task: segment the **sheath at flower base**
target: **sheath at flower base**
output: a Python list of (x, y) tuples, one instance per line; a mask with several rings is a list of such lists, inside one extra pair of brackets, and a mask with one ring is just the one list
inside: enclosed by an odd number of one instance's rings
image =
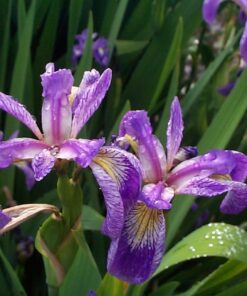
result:
[[(84, 139), (75, 139), (79, 132), (99, 106), (105, 95), (110, 85), (111, 79), (111, 69), (106, 69), (101, 76), (95, 69), (85, 72), (79, 88), (73, 88), (73, 77), (70, 70), (62, 69), (55, 71), (52, 63), (46, 65), (46, 72), (41, 75), (43, 90), (42, 122), (43, 134), (41, 132), (31, 114), (19, 103), (9, 96), (0, 92), (0, 108), (15, 117), (24, 124), (35, 134), (38, 139), (26, 138), (17, 138), (0, 142), (0, 168), (5, 168), (18, 161), (32, 160), (32, 166), (34, 173), (34, 177), (38, 181), (44, 178), (53, 168), (57, 159), (73, 160), (83, 168), (87, 167), (98, 152), (100, 148), (104, 143), (103, 139), (88, 140)], [(69, 100), (73, 101), (72, 106)]]
[[(203, 15), (203, 19), (210, 25), (215, 21), (218, 8), (223, 1), (224, 0), (204, 0), (203, 5), (203, 11), (202, 9)], [(247, 62), (247, 22), (245, 22), (245, 27), (240, 42), (240, 53), (244, 61)], [(247, 15), (247, 1), (245, 0), (233, 0), (240, 8), (243, 14), (244, 13), (246, 17)]]
[[(141, 163), (143, 188), (134, 196), (128, 197), (123, 189), (118, 194), (123, 206), (116, 208), (108, 209), (108, 216), (118, 215), (118, 225), (113, 234), (108, 231), (104, 231), (112, 240), (108, 256), (108, 271), (118, 278), (131, 283), (140, 283), (148, 279), (157, 268), (161, 261), (164, 252), (165, 230), (165, 222), (163, 211), (170, 210), (172, 206), (171, 201), (176, 194), (186, 194), (211, 197), (225, 192), (230, 191), (223, 203), (236, 199), (236, 204), (230, 210), (239, 211), (238, 199), (241, 195), (241, 202), (240, 207), (247, 206), (247, 186), (242, 182), (247, 174), (247, 158), (242, 154), (234, 151), (212, 150), (202, 156), (196, 156), (198, 150), (194, 147), (179, 148), (182, 138), (183, 126), (182, 115), (179, 102), (176, 97), (172, 103), (170, 119), (168, 124), (166, 153), (160, 142), (152, 133), (152, 127), (145, 111), (130, 111), (124, 117), (120, 126), (120, 141), (128, 140)], [(98, 167), (93, 163), (91, 166), (106, 199), (113, 199), (114, 180), (124, 177), (124, 169), (120, 167), (118, 171), (118, 176), (108, 173), (108, 183), (106, 185), (107, 171)], [(117, 224), (108, 224), (108, 229), (114, 228)], [(223, 209), (228, 208), (223, 205)]]

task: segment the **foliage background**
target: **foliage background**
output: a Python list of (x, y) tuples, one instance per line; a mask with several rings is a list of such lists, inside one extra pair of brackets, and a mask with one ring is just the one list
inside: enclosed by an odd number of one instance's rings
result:
[[(17, 0), (0, 0), (0, 90), (13, 96), (23, 103), (40, 122), (41, 96), (40, 74), (44, 72), (45, 64), (53, 60), (57, 68), (72, 68), (71, 53), (75, 35), (87, 27), (90, 32), (97, 32), (109, 40), (111, 51), (110, 67), (113, 71), (113, 79), (110, 90), (103, 104), (83, 130), (81, 136), (85, 138), (92, 138), (103, 135), (110, 143), (111, 135), (117, 132), (118, 124), (123, 114), (130, 109), (146, 109), (151, 117), (156, 134), (164, 144), (167, 120), (171, 101), (175, 95), (179, 96), (183, 109), (185, 125), (185, 133), (183, 145), (198, 145), (200, 153), (212, 148), (225, 148), (247, 152), (246, 130), (247, 87), (246, 83), (247, 73), (244, 69), (232, 93), (226, 98), (217, 93), (217, 88), (234, 79), (240, 66), (240, 59), (238, 49), (242, 28), (238, 21), (238, 11), (232, 3), (226, 3), (222, 8), (219, 17), (219, 25), (210, 30), (201, 20), (202, 0), (143, 0), (139, 1), (117, 0), (98, 1), (94, 0)], [(129, 286), (106, 274), (106, 258), (109, 241), (99, 232), (105, 211), (100, 192), (90, 170), (84, 170), (82, 184), (85, 204), (82, 218), (87, 240), (97, 266), (94, 273), (85, 258), (79, 258), (77, 263), (73, 267), (71, 278), (61, 295), (69, 295), (65, 292), (69, 290), (71, 295), (85, 295), (90, 288), (95, 290), (99, 287), (98, 295), (137, 295), (164, 296), (175, 295), (244, 295), (247, 288), (247, 261), (241, 252), (247, 252), (245, 244), (239, 254), (228, 254), (219, 248), (214, 248), (216, 253), (211, 253), (204, 236), (208, 228), (201, 228), (191, 240), (195, 244), (201, 243), (204, 248), (200, 254), (198, 245), (194, 260), (186, 260), (192, 257), (187, 251), (187, 245), (183, 242), (181, 258), (174, 255), (169, 269), (165, 269), (166, 261), (162, 263), (159, 274), (142, 286)], [(36, 250), (30, 258), (20, 258), (17, 248), (20, 236), (34, 236), (45, 217), (41, 215), (23, 224), (19, 231), (13, 231), (0, 238), (0, 295), (47, 295), (44, 270), (41, 257)], [(197, 211), (190, 210), (195, 198), (180, 196), (175, 199), (172, 210), (167, 216), (167, 251), (185, 236), (197, 229), (196, 221), (207, 210), (209, 214), (206, 222), (224, 222), (242, 227), (246, 227), (246, 211), (237, 216), (221, 215), (218, 209), (221, 197), (196, 201), (198, 205)], [(29, 193), (24, 185), (24, 177), (21, 172), (12, 167), (0, 172), (0, 201), (4, 208), (13, 199), (18, 203), (44, 202), (59, 205), (54, 189), (56, 185), (56, 174), (51, 174), (42, 181), (36, 184)], [(92, 60), (90, 39), (88, 39), (84, 55), (77, 67), (73, 69), (77, 86), (84, 71), (93, 68), (103, 71)], [(0, 128), (7, 139), (14, 131), (19, 130), (21, 136), (29, 136), (27, 129), (19, 124), (16, 120), (0, 111)], [(224, 244), (232, 246), (236, 241), (225, 238)], [(235, 237), (236, 229), (230, 227), (229, 233)], [(246, 234), (242, 238), (246, 243)], [(207, 257), (212, 255), (220, 257)]]

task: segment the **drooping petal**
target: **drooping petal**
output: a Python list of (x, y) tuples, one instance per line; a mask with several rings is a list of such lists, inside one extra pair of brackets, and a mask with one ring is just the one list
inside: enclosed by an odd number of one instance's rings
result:
[(142, 192), (141, 198), (145, 203), (148, 207), (156, 209), (169, 210), (172, 206), (170, 202), (174, 196), (174, 190), (170, 187), (166, 187), (164, 183), (165, 182), (160, 182), (156, 184), (150, 184), (144, 185)]
[(126, 113), (121, 122), (119, 132), (120, 137), (127, 135), (131, 136), (133, 139), (137, 141), (137, 145), (138, 149), (137, 153), (139, 158), (142, 165), (143, 173), (144, 177), (144, 181), (150, 183), (155, 183), (162, 180), (165, 172), (165, 166), (166, 162), (164, 149), (159, 141), (152, 133), (152, 128), (148, 117), (146, 111), (130, 111)]
[(42, 139), (43, 137), (41, 132), (32, 116), (26, 109), (23, 105), (14, 100), (11, 96), (6, 95), (0, 92), (0, 109), (1, 109), (13, 116), (18, 120), (28, 127), (37, 137), (38, 139)]
[(24, 138), (17, 138), (12, 140), (4, 141), (0, 142), (0, 168), (5, 168), (12, 164), (12, 162), (18, 161), (21, 160), (28, 160), (34, 158), (34, 156), (40, 152), (48, 146), (46, 144), (40, 141), (34, 139)]
[(81, 167), (85, 168), (86, 167), (91, 163), (93, 159), (97, 154), (104, 143), (104, 139), (91, 140), (81, 139), (70, 139), (62, 143), (59, 147), (59, 151), (56, 155), (57, 158), (67, 159), (69, 160), (73, 160), (78, 163)]
[(215, 21), (217, 12), (219, 6), (222, 1), (223, 0), (204, 0), (203, 5), (203, 18), (208, 24), (212, 24)]
[(179, 194), (185, 194), (199, 196), (207, 196), (209, 197), (221, 194), (225, 192), (230, 190), (231, 188), (228, 182), (224, 182), (224, 180), (215, 180), (211, 178), (194, 177), (191, 180), (184, 184), (180, 187), (176, 188), (176, 193)]
[(26, 161), (20, 161), (22, 162), (18, 162), (14, 164), (25, 174), (25, 178), (26, 184), (28, 190), (31, 190), (33, 186), (35, 183), (34, 173), (32, 167), (31, 168), (31, 163)]
[(246, 21), (244, 29), (240, 42), (240, 52), (241, 56), (245, 62), (246, 64), (247, 62), (247, 23)]
[(168, 124), (167, 131), (167, 168), (168, 170), (172, 167), (173, 161), (179, 149), (183, 135), (183, 124), (182, 113), (179, 101), (177, 97), (175, 97), (173, 101), (171, 106), (170, 117)]
[(233, 169), (230, 173), (232, 180), (236, 181), (243, 182), (246, 180), (247, 176), (247, 156), (244, 154), (240, 152), (235, 151), (231, 151), (231, 153), (235, 161), (235, 165)]
[(10, 217), (7, 215), (0, 209), (0, 229), (1, 229), (11, 221), (11, 217)]
[(72, 113), (71, 108), (68, 97), (70, 95), (73, 82), (73, 77), (71, 71), (66, 69), (61, 69), (57, 71), (54, 71), (54, 64), (47, 64), (45, 73), (41, 75), (43, 90), (42, 94), (44, 98), (42, 109), (42, 125), (45, 139), (46, 143), (52, 145), (59, 144), (70, 136), (72, 119)]
[(149, 278), (150, 276), (156, 269), (160, 263), (164, 251), (165, 229), (165, 222), (162, 210), (151, 209), (147, 207), (142, 203), (136, 203), (133, 207), (128, 210), (125, 216), (124, 226), (122, 230), (121, 235), (119, 238), (112, 241), (108, 255), (108, 271), (120, 279), (128, 282), (137, 284), (143, 282)]
[(35, 156), (32, 161), (32, 168), (34, 172), (34, 176), (35, 180), (39, 181), (43, 179), (47, 174), (51, 172), (51, 171), (54, 166), (56, 159), (56, 157), (52, 155), (50, 150), (48, 149), (43, 149), (39, 154), (35, 155)]
[(103, 193), (107, 210), (107, 214), (105, 222), (103, 226), (103, 232), (112, 238), (116, 238), (119, 236), (123, 226), (124, 218), (124, 206), (128, 207), (135, 202), (139, 195), (141, 183), (141, 174), (138, 161), (132, 154), (117, 148), (109, 147), (102, 147), (99, 153), (95, 158), (90, 167), (92, 170)]
[(109, 88), (111, 80), (112, 75), (112, 71), (110, 69), (106, 69), (100, 76), (99, 72), (93, 69), (93, 70), (85, 72), (72, 106), (73, 113), (74, 115), (72, 125), (71, 137), (76, 137), (80, 130), (86, 123), (92, 115), (98, 108), (106, 94)]
[(243, 211), (247, 206), (247, 185), (243, 183), (239, 182), (228, 182), (231, 183), (232, 189), (231, 191), (227, 193), (220, 206), (220, 209), (223, 213), (228, 214), (237, 214)]

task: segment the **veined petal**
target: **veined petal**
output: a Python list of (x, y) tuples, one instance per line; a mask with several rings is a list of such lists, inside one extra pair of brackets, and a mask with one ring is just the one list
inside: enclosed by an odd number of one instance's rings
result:
[(164, 149), (159, 141), (152, 133), (152, 128), (148, 117), (145, 111), (139, 110), (141, 111), (130, 111), (126, 113), (121, 122), (119, 131), (119, 135), (122, 136), (128, 135), (138, 142), (138, 157), (142, 165), (144, 181), (150, 183), (155, 183), (161, 181), (164, 175), (165, 171), (165, 166), (166, 162)]
[(173, 161), (179, 149), (183, 135), (183, 124), (182, 113), (179, 101), (177, 97), (175, 97), (173, 101), (171, 106), (170, 117), (168, 124), (167, 133), (167, 170), (168, 170), (172, 167)]
[(223, 213), (228, 214), (237, 214), (244, 210), (247, 206), (247, 185), (241, 182), (229, 182), (232, 188), (233, 189), (229, 192), (227, 194), (223, 200), (220, 206), (220, 209)]
[(81, 139), (71, 139), (63, 142), (59, 147), (59, 151), (56, 157), (64, 159), (73, 160), (78, 163), (78, 164), (84, 168), (91, 164), (92, 161), (99, 151), (99, 150), (104, 143), (104, 139), (91, 140)]
[(93, 70), (85, 72), (72, 106), (73, 113), (74, 115), (72, 125), (71, 137), (76, 137), (80, 130), (86, 123), (92, 115), (98, 108), (106, 94), (109, 88), (112, 76), (112, 72), (111, 69), (106, 69), (100, 76), (99, 72), (93, 69)]
[(11, 163), (16, 161), (23, 160), (33, 159), (36, 154), (37, 154), (48, 146), (46, 144), (40, 141), (34, 139), (24, 138), (16, 138), (14, 139), (0, 142), (0, 168), (5, 168), (12, 164)]
[(14, 100), (11, 96), (6, 95), (0, 92), (0, 109), (1, 109), (13, 116), (18, 120), (28, 127), (37, 137), (37, 138), (42, 140), (43, 136), (35, 121), (32, 116), (26, 109), (23, 105)]
[(113, 239), (119, 236), (123, 226), (124, 220), (124, 211), (123, 202), (119, 190), (118, 185), (112, 178), (104, 169), (104, 168), (95, 163), (91, 163), (91, 168), (101, 189), (103, 193), (104, 198), (107, 211), (106, 217), (104, 222), (102, 226), (102, 232), (106, 235)]
[(68, 97), (70, 95), (73, 82), (73, 77), (71, 71), (66, 69), (61, 69), (57, 71), (54, 71), (54, 64), (47, 64), (45, 73), (41, 75), (43, 90), (42, 94), (44, 98), (42, 109), (42, 124), (45, 140), (48, 144), (52, 145), (59, 144), (70, 136), (72, 119), (72, 112)]
[(149, 278), (150, 276), (156, 269), (160, 263), (164, 251), (165, 231), (165, 222), (162, 210), (151, 209), (146, 207), (144, 203), (136, 203), (133, 207), (128, 210), (125, 216), (124, 226), (122, 230), (121, 235), (119, 238), (112, 241), (108, 255), (108, 271), (120, 279), (128, 282), (137, 284), (143, 282)]
[(234, 151), (230, 151), (235, 160), (235, 165), (233, 169), (230, 173), (230, 175), (233, 181), (236, 181), (243, 182), (246, 180), (247, 176), (247, 156), (244, 154), (240, 152)]
[(54, 166), (56, 159), (56, 157), (52, 155), (50, 150), (46, 149), (43, 150), (33, 158), (32, 163), (32, 168), (34, 172), (34, 178), (38, 181), (42, 180), (52, 169)]
[(231, 188), (228, 182), (224, 182), (224, 180), (215, 180), (211, 178), (206, 178), (196, 177), (191, 179), (191, 180), (184, 184), (180, 187), (176, 188), (176, 194), (185, 194), (199, 196), (207, 196), (209, 197), (221, 194), (225, 192), (230, 190)]
[(148, 207), (158, 209), (167, 210), (171, 209), (172, 206), (170, 202), (174, 196), (174, 192), (173, 188), (165, 186), (164, 182), (160, 182), (156, 184), (152, 184), (144, 185), (142, 193), (141, 198), (145, 203)]
[(33, 186), (35, 183), (34, 172), (31, 166), (31, 163), (26, 161), (19, 161), (21, 162), (16, 162), (15, 165), (25, 174), (25, 178), (26, 184), (28, 190), (31, 190)]
[(217, 12), (219, 6), (222, 1), (223, 0), (204, 0), (203, 5), (203, 18), (208, 24), (212, 24), (215, 20)]
[(240, 52), (241, 56), (246, 63), (247, 63), (247, 23), (246, 21), (244, 29), (240, 42)]
[(1, 229), (11, 221), (11, 217), (10, 217), (7, 215), (0, 209), (0, 229)]

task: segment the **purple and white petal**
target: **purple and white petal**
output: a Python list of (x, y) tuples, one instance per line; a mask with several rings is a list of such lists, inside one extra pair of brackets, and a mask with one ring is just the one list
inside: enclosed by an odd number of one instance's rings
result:
[(84, 168), (91, 164), (91, 163), (93, 159), (97, 154), (104, 143), (104, 139), (91, 140), (81, 139), (69, 139), (60, 145), (57, 151), (56, 157), (62, 159), (73, 160), (79, 164), (80, 166)]
[(44, 149), (48, 147), (46, 144), (40, 141), (34, 139), (24, 138), (17, 138), (12, 140), (4, 141), (0, 142), (0, 168), (5, 168), (11, 165), (13, 162), (23, 160), (27, 160), (32, 159), (35, 155), (39, 153)]
[(25, 175), (25, 180), (27, 188), (30, 191), (35, 183), (34, 173), (30, 162), (24, 161), (19, 161), (21, 162), (16, 162), (15, 164)]
[(230, 190), (231, 188), (227, 181), (225, 183), (223, 179), (221, 180), (215, 180), (211, 178), (207, 178), (195, 177), (191, 179), (191, 180), (179, 187), (175, 190), (176, 194), (185, 194), (197, 196), (207, 196), (209, 197), (218, 195)]
[(170, 117), (168, 124), (167, 131), (167, 146), (166, 144), (167, 150), (167, 168), (168, 170), (172, 167), (173, 161), (179, 149), (183, 135), (183, 124), (182, 113), (179, 101), (177, 97), (175, 97), (173, 101), (171, 106)]
[(139, 162), (135, 156), (130, 153), (115, 147), (102, 147), (99, 152), (97, 156), (95, 157), (94, 162), (102, 167), (108, 174), (117, 185), (122, 199), (124, 203), (128, 203), (132, 201), (136, 201), (139, 195), (141, 188), (141, 184), (142, 176)]
[(99, 72), (93, 69), (93, 70), (85, 72), (72, 106), (73, 113), (74, 115), (72, 125), (71, 138), (76, 137), (79, 132), (89, 119), (92, 115), (98, 108), (105, 96), (109, 88), (111, 82), (112, 74), (111, 69), (106, 69), (100, 76)]
[(73, 77), (71, 71), (66, 69), (61, 69), (57, 71), (54, 71), (54, 65), (50, 63), (51, 64), (47, 64), (45, 73), (41, 75), (43, 90), (42, 94), (44, 98), (42, 109), (42, 124), (45, 140), (47, 144), (54, 145), (59, 144), (70, 136), (72, 120), (72, 113), (70, 103), (68, 97), (70, 95), (73, 84)]
[(106, 172), (104, 168), (99, 165), (95, 163), (91, 163), (91, 168), (96, 179), (103, 194), (107, 212), (105, 220), (102, 226), (102, 232), (106, 235), (113, 239), (117, 238), (120, 234), (123, 226), (124, 220), (124, 211), (123, 202), (119, 190), (118, 185), (112, 177)]
[(16, 101), (10, 96), (4, 94), (0, 92), (0, 109), (1, 109), (13, 116), (18, 120), (28, 127), (36, 136), (40, 141), (43, 137), (43, 136), (34, 119), (32, 115), (28, 112), (24, 106)]
[(165, 222), (162, 210), (151, 209), (145, 206), (145, 204), (140, 202), (135, 204), (133, 207), (128, 210), (125, 216), (124, 226), (122, 230), (121, 235), (119, 238), (112, 241), (108, 255), (108, 261), (107, 268), (110, 273), (124, 281), (137, 284), (141, 283), (148, 279), (160, 264), (164, 252), (165, 230)]
[(39, 154), (35, 155), (35, 156), (32, 161), (32, 168), (34, 172), (34, 177), (36, 181), (40, 181), (41, 180), (48, 174), (49, 174), (54, 166), (56, 159), (56, 157), (52, 155), (50, 150), (48, 149), (43, 149)]
[(223, 213), (228, 214), (237, 214), (243, 211), (247, 206), (247, 185), (243, 183), (239, 182), (228, 182), (232, 185), (232, 190), (227, 193), (220, 206), (220, 209)]
[(245, 62), (246, 64), (247, 62), (247, 23), (246, 21), (244, 29), (240, 42), (240, 52), (241, 56)]
[(247, 176), (247, 156), (241, 152), (233, 151), (229, 150), (228, 153), (230, 152), (234, 158), (235, 160), (235, 165), (231, 172), (230, 171), (230, 175), (233, 181), (236, 181), (243, 182), (246, 180)]
[(154, 183), (158, 182), (162, 180), (165, 173), (166, 160), (165, 155), (164, 149), (159, 141), (152, 133), (152, 127), (146, 112), (141, 110), (139, 111), (130, 111), (126, 113), (122, 120), (120, 124), (119, 135), (122, 136), (128, 135), (132, 137), (134, 141), (137, 141), (137, 145), (138, 149), (137, 153), (141, 163), (143, 171), (143, 175), (145, 183)]
[(208, 24), (212, 24), (215, 21), (217, 12), (219, 6), (222, 1), (223, 0), (204, 0), (203, 5), (203, 18)]
[(156, 184), (150, 184), (144, 185), (141, 196), (141, 199), (147, 206), (151, 208), (163, 210), (167, 210), (171, 209), (172, 206), (171, 201), (174, 196), (174, 189), (170, 187), (165, 186), (164, 182), (160, 182)]
[(1, 229), (11, 221), (11, 217), (10, 217), (7, 215), (0, 209), (0, 229)]

